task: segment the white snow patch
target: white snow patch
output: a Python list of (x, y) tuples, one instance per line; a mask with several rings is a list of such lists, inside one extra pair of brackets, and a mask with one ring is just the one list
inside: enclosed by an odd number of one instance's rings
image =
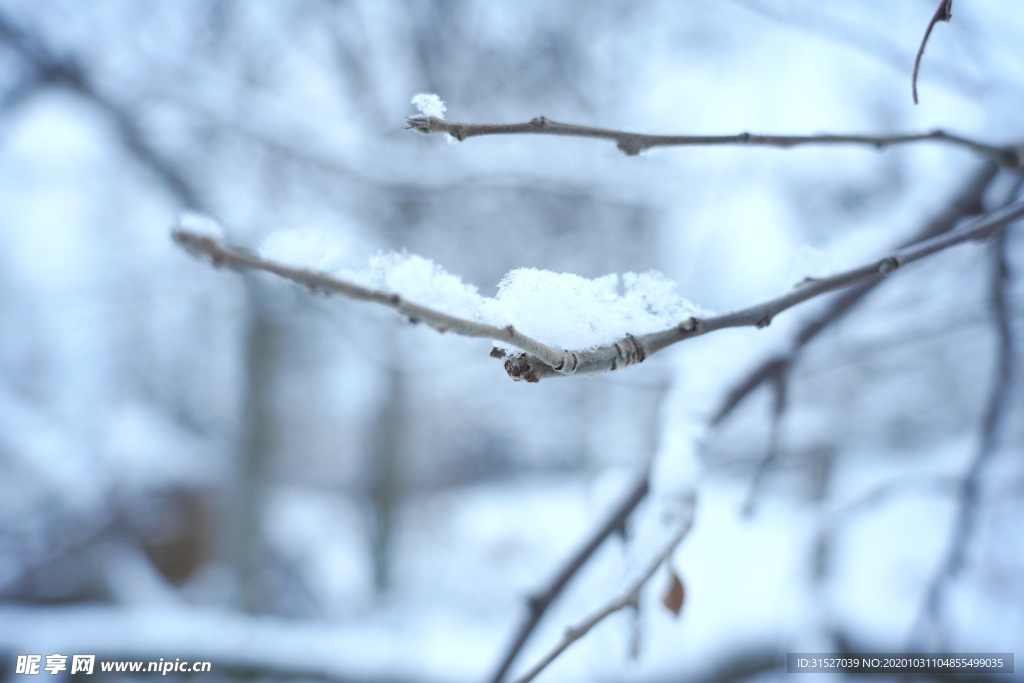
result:
[(590, 279), (575, 275), (523, 267), (509, 272), (498, 286), (498, 294), (493, 298), (481, 296), (477, 289), (428, 259), (415, 255), (389, 253), (372, 258), (368, 270), (339, 272), (343, 279), (396, 293), (411, 301), (448, 314), (501, 326), (512, 324), (523, 333), (552, 346), (580, 350), (611, 343), (629, 334), (644, 334), (665, 329), (692, 315), (706, 313), (676, 294), (674, 283), (658, 272), (616, 274)]
[(265, 259), (292, 266), (309, 268), (322, 271), (331, 271), (342, 267), (351, 249), (335, 235), (321, 230), (303, 229), (290, 229), (274, 232), (267, 237), (259, 249), (259, 255)]
[(411, 103), (417, 108), (420, 113), (426, 116), (432, 116), (436, 118), (443, 119), (446, 108), (445, 104), (438, 95), (431, 93), (421, 93), (416, 95), (411, 99)]

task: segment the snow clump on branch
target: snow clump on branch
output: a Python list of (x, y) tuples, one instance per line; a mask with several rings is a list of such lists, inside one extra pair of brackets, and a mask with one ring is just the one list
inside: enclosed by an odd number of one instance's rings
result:
[[(259, 250), (262, 257), (285, 265), (318, 270), (344, 281), (400, 295), (403, 299), (450, 315), (502, 327), (512, 324), (519, 331), (541, 342), (558, 348), (584, 350), (615, 342), (627, 334), (640, 335), (666, 329), (691, 316), (709, 314), (676, 293), (674, 283), (658, 272), (612, 274), (590, 279), (569, 273), (559, 273), (533, 268), (519, 268), (508, 273), (498, 285), (495, 297), (482, 296), (477, 287), (462, 282), (461, 278), (422, 256), (405, 253), (381, 253), (371, 258), (365, 267), (341, 267), (344, 255), (352, 251), (339, 245), (329, 234), (316, 231), (287, 230), (270, 235)], [(513, 348), (497, 343), (497, 347), (516, 352)]]
[(430, 117), (431, 116), (440, 119), (444, 119), (444, 113), (447, 109), (445, 104), (438, 95), (431, 93), (421, 93), (416, 95), (412, 98), (411, 102), (418, 110), (422, 115)]

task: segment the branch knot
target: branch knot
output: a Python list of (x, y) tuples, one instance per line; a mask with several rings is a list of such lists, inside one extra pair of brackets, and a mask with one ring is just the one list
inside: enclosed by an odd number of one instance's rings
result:
[(887, 275), (899, 268), (901, 263), (898, 257), (894, 256), (890, 256), (881, 261), (878, 266), (878, 272), (883, 275)]

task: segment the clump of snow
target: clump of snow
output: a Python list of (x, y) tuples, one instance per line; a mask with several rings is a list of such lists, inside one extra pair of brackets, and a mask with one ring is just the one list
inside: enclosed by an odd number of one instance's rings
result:
[(705, 313), (676, 293), (674, 283), (657, 272), (612, 274), (595, 279), (531, 268), (522, 268), (509, 272), (498, 286), (497, 295), (492, 298), (481, 296), (478, 290), (431, 261), (416, 255), (390, 253), (373, 258), (368, 269), (338, 273), (344, 279), (399, 294), (408, 300), (448, 314), (501, 326), (512, 324), (520, 331), (544, 343), (562, 348), (581, 350), (611, 343), (629, 334), (638, 335), (665, 329), (692, 315)]
[(419, 112), (425, 116), (430, 116), (444, 120), (444, 113), (447, 107), (437, 94), (429, 93), (421, 93), (416, 95), (412, 98), (411, 103), (417, 108)]
[(692, 303), (676, 295), (674, 283), (655, 271), (638, 274), (626, 273), (620, 278), (616, 273), (590, 280), (573, 274), (526, 268), (509, 272), (499, 285), (499, 292), (489, 307), (508, 319), (522, 332), (548, 344), (570, 349), (585, 349), (614, 342), (628, 334), (640, 335), (665, 329), (700, 311)]
[(210, 216), (195, 212), (186, 211), (181, 214), (178, 221), (178, 228), (194, 233), (218, 239), (225, 239), (226, 235), (223, 227), (221, 223)]
[[(402, 253), (384, 253), (371, 258), (368, 268), (360, 270), (348, 270), (338, 273), (338, 277), (369, 287), (397, 293), (409, 301), (452, 315), (484, 322), (492, 322), (492, 318), (487, 317), (484, 312), (487, 300), (479, 294), (476, 287), (462, 282), (460, 277), (452, 274), (430, 260), (417, 255)], [(493, 324), (509, 324), (500, 321)]]
[(291, 266), (309, 268), (322, 271), (331, 271), (342, 267), (349, 250), (338, 236), (321, 230), (297, 229), (290, 229), (273, 232), (265, 239), (258, 252), (262, 258)]
[(314, 230), (286, 230), (271, 234), (258, 251), (263, 258), (287, 265), (315, 269), (356, 284), (401, 295), (405, 299), (446, 314), (499, 326), (513, 325), (520, 331), (546, 344), (561, 348), (581, 350), (615, 342), (628, 334), (639, 335), (666, 329), (693, 315), (707, 315), (704, 311), (677, 294), (674, 283), (658, 272), (612, 274), (594, 279), (532, 268), (521, 268), (509, 272), (498, 285), (495, 298), (482, 296), (476, 288), (429, 259), (409, 253), (382, 253), (374, 256), (364, 268), (344, 267), (345, 256), (349, 253), (336, 235)]

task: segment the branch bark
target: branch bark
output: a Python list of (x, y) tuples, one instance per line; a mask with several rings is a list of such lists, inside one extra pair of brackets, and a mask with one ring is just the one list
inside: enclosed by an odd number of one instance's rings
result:
[(952, 5), (952, 0), (940, 0), (940, 3), (927, 27), (915, 59), (912, 77), (912, 89), (913, 101), (916, 106), (919, 103), (917, 91), (917, 83), (919, 70), (925, 48), (931, 33), (936, 24), (940, 22), (949, 22), (952, 17), (951, 11)]
[(1012, 168), (1020, 167), (1024, 146), (994, 146), (938, 130), (925, 133), (899, 134), (886, 136), (821, 134), (817, 135), (766, 135), (743, 133), (728, 135), (652, 135), (556, 122), (541, 116), (524, 123), (493, 124), (461, 123), (424, 115), (407, 117), (406, 128), (422, 134), (447, 134), (460, 141), (476, 136), (510, 134), (536, 134), (613, 140), (619, 149), (631, 157), (654, 147), (736, 145), (787, 148), (806, 145), (860, 144), (882, 149), (894, 145), (926, 141), (937, 141), (960, 146), (992, 159), (1005, 166)]
[(609, 536), (616, 532), (624, 532), (626, 522), (631, 514), (649, 492), (649, 473), (645, 472), (624, 500), (612, 513), (608, 519), (566, 565), (543, 593), (530, 598), (529, 603), (529, 614), (522, 624), (512, 644), (492, 679), (492, 683), (500, 683), (548, 608), (561, 593), (570, 580)]
[(567, 628), (560, 642), (532, 668), (523, 675), (515, 680), (515, 683), (529, 683), (563, 652), (575, 642), (581, 639), (596, 625), (612, 614), (628, 607), (638, 604), (642, 589), (664, 562), (670, 558), (676, 548), (689, 532), (692, 527), (696, 500), (692, 495), (689, 502), (689, 513), (680, 528), (652, 561), (641, 576), (630, 585), (625, 592), (612, 600), (578, 624)]

